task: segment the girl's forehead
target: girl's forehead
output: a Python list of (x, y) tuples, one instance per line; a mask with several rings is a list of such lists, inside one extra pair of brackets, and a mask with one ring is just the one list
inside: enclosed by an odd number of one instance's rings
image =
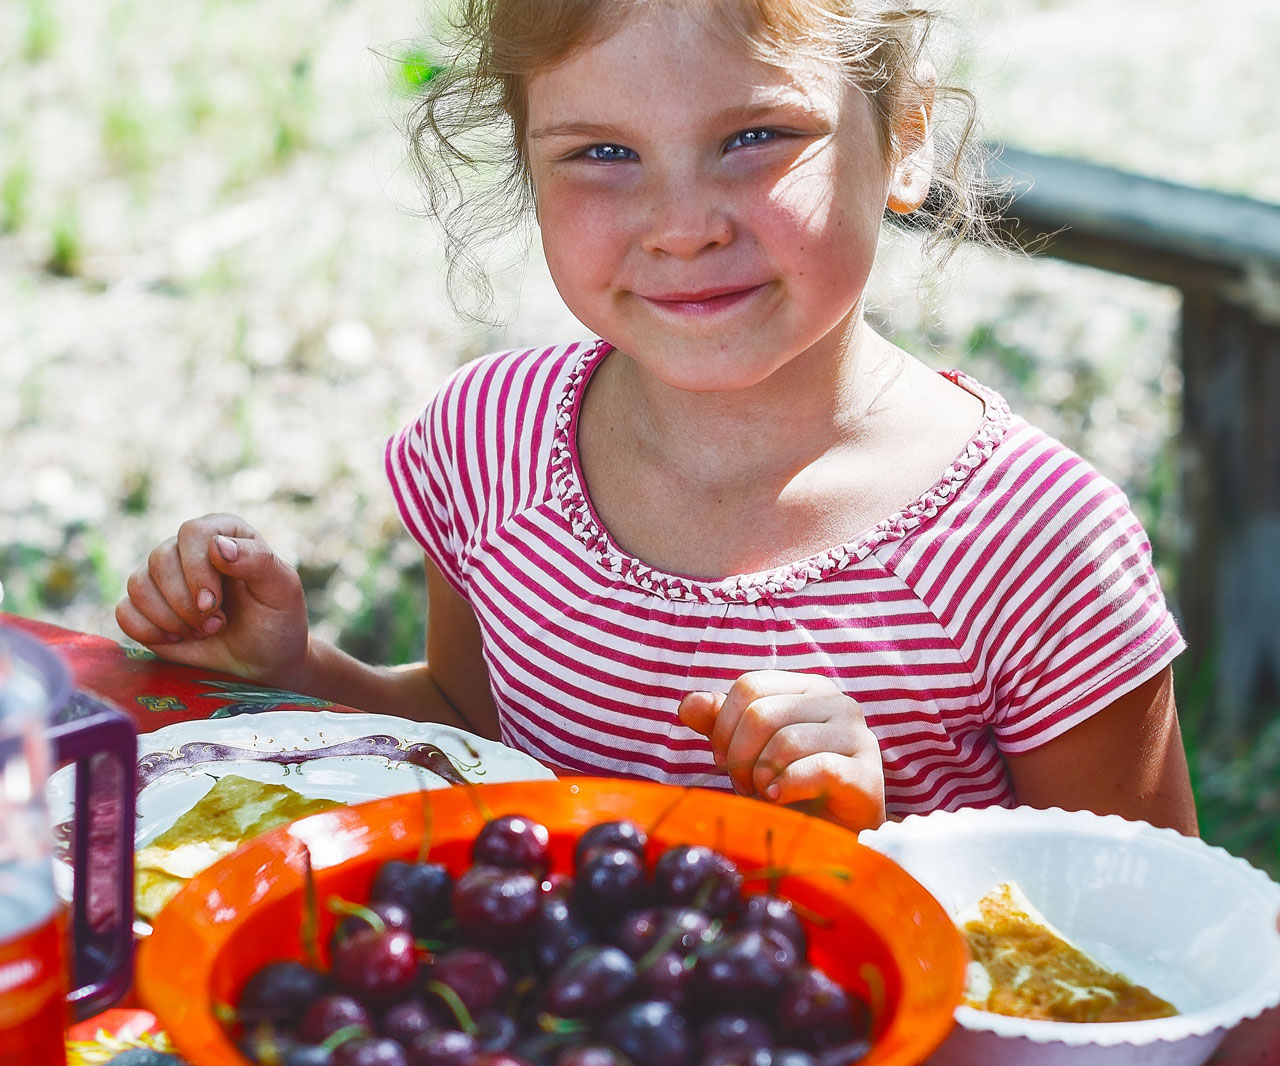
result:
[(553, 63), (533, 73), (528, 80), (530, 106), (547, 93), (563, 100), (577, 96), (588, 100), (607, 86), (628, 88), (641, 95), (692, 93), (695, 86), (712, 87), (727, 93), (779, 100), (814, 95), (830, 98), (840, 95), (845, 82), (844, 72), (834, 63), (799, 54), (786, 63), (764, 58), (750, 41), (727, 31), (706, 13), (715, 4), (664, 2), (630, 5), (624, 15)]

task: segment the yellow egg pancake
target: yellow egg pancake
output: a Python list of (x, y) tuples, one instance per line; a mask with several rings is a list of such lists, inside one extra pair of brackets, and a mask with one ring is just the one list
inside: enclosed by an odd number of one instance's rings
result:
[(309, 798), (286, 786), (260, 782), (230, 774), (219, 779), (211, 790), (150, 844), (138, 850), (135, 860), (135, 908), (139, 917), (152, 920), (189, 879), (252, 838), (295, 819), (339, 805), (336, 801), (322, 798)]
[(963, 1003), (970, 1007), (1018, 1017), (1065, 1022), (1095, 1022), (1128, 1021), (1172, 1016), (1178, 1013), (1171, 1004), (1120, 975), (1104, 969), (1050, 925), (1015, 884), (1003, 882), (957, 919), (968, 941), (971, 958)]

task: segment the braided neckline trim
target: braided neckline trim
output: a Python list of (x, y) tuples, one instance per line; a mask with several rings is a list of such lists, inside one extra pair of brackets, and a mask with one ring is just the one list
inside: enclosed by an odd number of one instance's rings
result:
[(935, 517), (954, 497), (976, 469), (986, 461), (1003, 438), (1012, 418), (1008, 405), (1001, 396), (958, 371), (945, 371), (945, 377), (983, 399), (985, 411), (982, 421), (962, 452), (931, 487), (913, 502), (851, 540), (802, 559), (764, 571), (709, 580), (661, 571), (623, 552), (610, 539), (585, 492), (576, 449), (577, 422), (581, 399), (592, 372), (614, 348), (607, 341), (599, 340), (585, 347), (569, 372), (556, 407), (550, 460), (552, 488), (563, 508), (573, 536), (588, 549), (608, 572), (627, 584), (664, 599), (716, 603), (749, 603), (802, 589), (805, 585), (846, 569), (887, 542), (899, 540)]

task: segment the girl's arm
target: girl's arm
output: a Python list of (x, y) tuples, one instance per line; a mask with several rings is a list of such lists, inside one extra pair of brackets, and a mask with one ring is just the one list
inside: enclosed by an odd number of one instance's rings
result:
[(426, 574), (431, 605), (427, 644), (429, 660), (445, 665), (435, 670), (423, 662), (400, 667), (371, 666), (310, 635), (301, 582), (295, 570), (277, 556), (256, 530), (234, 515), (214, 514), (184, 523), (177, 536), (159, 545), (128, 581), (127, 594), (115, 611), (121, 630), (165, 660), (232, 673), (254, 681), (373, 712), (454, 725), (494, 739), (497, 735), (497, 714), (488, 693), (487, 672), (480, 654), (479, 626), (468, 605), (429, 562)]
[(308, 672), (288, 688), (363, 710), (455, 726), (489, 739), (499, 739), (498, 716), (489, 688), (487, 668), (482, 656), (480, 628), (470, 605), (449, 585), (431, 559), (425, 559), (429, 609), (425, 662), (388, 667), (372, 667), (321, 641), (310, 640)]
[(1019, 803), (1041, 808), (1085, 809), (1100, 813), (1113, 813), (1194, 835), (1198, 830), (1194, 800), (1175, 706), (1171, 671), (1169, 667), (1064, 734), (1028, 753), (1005, 756)]

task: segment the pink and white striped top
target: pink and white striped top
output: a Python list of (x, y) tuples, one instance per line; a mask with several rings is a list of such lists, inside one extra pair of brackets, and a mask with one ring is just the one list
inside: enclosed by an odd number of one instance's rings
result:
[(1011, 414), (1001, 396), (955, 373), (952, 378), (984, 399), (987, 414), (962, 453), (930, 490), (853, 541), (770, 571), (707, 581), (661, 572), (620, 551), (592, 512), (576, 453), (576, 417), (590, 372), (611, 349), (604, 341), (490, 355), (456, 371), (417, 420), (390, 439), (385, 464), (405, 526), (476, 613), (504, 740), (557, 769), (690, 784), (728, 784), (714, 769), (707, 741), (678, 722), (676, 704), (689, 690), (725, 690), (743, 672), (765, 668), (826, 674), (858, 701), (881, 745), (891, 815), (1015, 802), (1001, 752), (1024, 753), (1061, 734), (1165, 667), (1184, 646), (1150, 563), (1150, 544), (1121, 491), (1065, 447)]

